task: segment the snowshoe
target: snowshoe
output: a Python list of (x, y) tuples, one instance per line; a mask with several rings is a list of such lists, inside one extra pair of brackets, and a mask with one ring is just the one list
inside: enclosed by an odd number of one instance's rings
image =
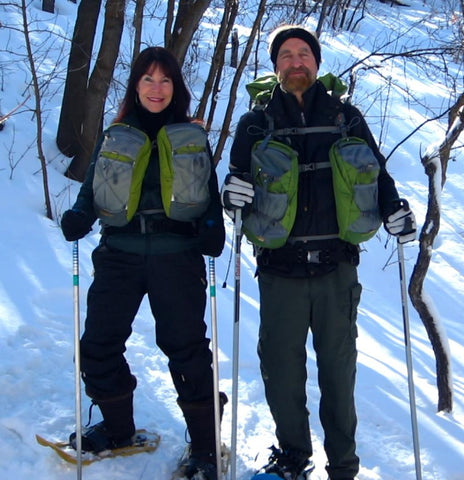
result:
[[(83, 429), (82, 436), (82, 451), (86, 452), (90, 452), (95, 454), (99, 454), (104, 451), (117, 449), (133, 445), (134, 441), (134, 436), (121, 439), (116, 439), (111, 437), (104, 424), (104, 422), (101, 422), (90, 427)], [(69, 438), (69, 442), (73, 449), (77, 449), (76, 440), (76, 434), (74, 431)]]
[[(112, 458), (120, 456), (131, 456), (139, 453), (148, 452), (154, 452), (158, 447), (161, 439), (160, 435), (155, 432), (151, 432), (145, 429), (138, 429), (135, 434), (130, 445), (101, 451), (97, 454), (90, 452), (82, 452), (82, 457), (80, 460), (83, 465), (88, 465), (94, 462), (107, 458)], [(74, 448), (69, 442), (63, 441), (57, 441), (45, 438), (36, 434), (36, 441), (42, 446), (51, 448), (59, 457), (68, 462), (74, 464), (78, 464), (75, 435), (71, 435), (74, 441)]]

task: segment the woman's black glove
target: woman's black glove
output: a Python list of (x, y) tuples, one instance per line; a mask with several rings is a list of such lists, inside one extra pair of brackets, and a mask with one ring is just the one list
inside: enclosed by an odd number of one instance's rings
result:
[(200, 249), (202, 254), (207, 256), (216, 257), (221, 256), (225, 241), (225, 231), (223, 222), (222, 218), (215, 221), (211, 219), (202, 219), (199, 224), (198, 234), (200, 242)]
[(82, 238), (91, 231), (91, 225), (89, 220), (85, 213), (81, 211), (77, 211), (71, 209), (64, 212), (62, 216), (61, 223), (61, 228), (65, 238), (68, 241), (73, 241), (78, 240)]

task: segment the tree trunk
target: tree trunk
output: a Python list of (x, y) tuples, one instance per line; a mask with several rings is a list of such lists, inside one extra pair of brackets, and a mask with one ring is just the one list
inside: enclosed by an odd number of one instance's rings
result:
[(423, 284), (430, 264), (433, 242), (439, 230), (440, 216), (439, 204), (437, 199), (440, 193), (436, 191), (435, 184), (436, 166), (432, 161), (424, 168), (429, 179), (429, 197), (426, 218), (419, 239), (419, 254), (409, 283), (409, 294), (413, 305), (420, 317), (426, 330), (434, 352), (436, 361), (437, 385), (439, 397), (438, 402), (438, 411), (452, 411), (452, 392), (449, 380), (450, 374), (450, 362), (447, 354), (446, 341), (440, 334), (437, 324), (438, 319), (434, 318), (433, 314), (429, 307), (429, 303), (424, 300)]
[(90, 64), (96, 28), (102, 0), (81, 0), (78, 11), (72, 39), (63, 97), (58, 126), (56, 142), (59, 149), (64, 155), (71, 157), (77, 154), (79, 150), (83, 119), (85, 112), (85, 102)]
[(48, 180), (47, 164), (42, 144), (43, 140), (42, 114), (40, 88), (30, 38), (27, 15), (27, 9), (25, 0), (21, 0), (21, 8), (25, 40), (27, 55), (31, 72), (33, 89), (35, 101), (35, 109), (34, 113), (36, 118), (37, 132), (36, 142), (38, 157), (40, 161), (42, 174), (46, 212), (47, 219), (53, 220)]
[(260, 0), (255, 19), (244, 51), (241, 57), (240, 62), (234, 76), (230, 90), (229, 99), (223, 124), (220, 135), (219, 140), (214, 153), (214, 161), (216, 165), (219, 162), (225, 145), (226, 140), (229, 135), (229, 130), (236, 99), (238, 86), (244, 69), (248, 61), (249, 56), (263, 17), (265, 12), (266, 0)]
[(109, 88), (118, 54), (124, 23), (125, 0), (107, 0), (105, 15), (105, 20), (102, 39), (96, 63), (90, 78), (85, 103), (85, 114), (82, 129), (82, 133), (79, 152), (73, 159), (66, 174), (69, 177), (83, 182), (89, 164), (91, 155), (102, 129), (103, 114), (106, 96)]
[(42, 10), (49, 13), (54, 13), (55, 0), (42, 0)]
[(174, 55), (177, 59), (180, 65), (183, 65), (187, 51), (193, 36), (197, 29), (201, 19), (204, 13), (210, 4), (210, 0), (179, 0), (178, 9), (173, 28), (171, 34), (167, 36), (166, 46)]
[(323, 0), (317, 26), (316, 28), (316, 32), (315, 32), (318, 38), (319, 38), (322, 32), (324, 22), (327, 15), (327, 10), (330, 4), (331, 4), (331, 0)]
[[(214, 79), (220, 79), (224, 63), (225, 51), (228, 38), (233, 26), (238, 10), (238, 0), (227, 1), (226, 3), (222, 20), (216, 41), (216, 44), (210, 68), (201, 99), (195, 115), (199, 118), (204, 119), (207, 104), (212, 92), (213, 86), (218, 82)], [(212, 98), (212, 103), (215, 103), (214, 92)], [(207, 125), (207, 131), (211, 126)]]
[(144, 9), (146, 0), (136, 0), (136, 4), (135, 9), (133, 21), (134, 31), (134, 39), (132, 59), (132, 65), (140, 52), (141, 38), (142, 34), (143, 18)]
[(464, 129), (464, 94), (462, 94), (455, 105), (450, 109), (449, 126), (447, 134), (441, 145), (435, 150), (421, 158), (426, 174), (429, 178), (429, 194), (426, 218), (419, 237), (419, 255), (413, 270), (409, 286), (409, 293), (413, 306), (417, 311), (424, 325), (433, 348), (436, 359), (437, 384), (438, 392), (438, 411), (450, 412), (453, 406), (451, 372), (447, 340), (443, 333), (443, 329), (439, 328), (439, 319), (435, 317), (424, 292), (423, 285), (430, 263), (434, 241), (439, 232), (440, 220), (440, 204), (439, 199), (445, 182), (447, 166), (452, 146)]
[(167, 0), (166, 18), (165, 22), (164, 33), (164, 43), (166, 47), (170, 44), (172, 35), (172, 27), (174, 20), (174, 18), (175, 0)]

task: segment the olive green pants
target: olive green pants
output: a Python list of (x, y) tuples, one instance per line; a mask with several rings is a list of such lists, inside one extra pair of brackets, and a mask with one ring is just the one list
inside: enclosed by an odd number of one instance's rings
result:
[(327, 470), (331, 479), (355, 477), (359, 468), (359, 460), (356, 455), (355, 433), (357, 421), (354, 400), (357, 352), (356, 347), (357, 328), (356, 317), (362, 286), (358, 283), (356, 267), (341, 262), (335, 270), (323, 276), (311, 278), (285, 278), (259, 272), (260, 308), (261, 319), (258, 348), (267, 401), (276, 424), (276, 435), (281, 449), (295, 449), (312, 454), (306, 392), (306, 347), (308, 332), (311, 329), (318, 370), (318, 382), (321, 394), (319, 413), (325, 436), (324, 445), (328, 460)]

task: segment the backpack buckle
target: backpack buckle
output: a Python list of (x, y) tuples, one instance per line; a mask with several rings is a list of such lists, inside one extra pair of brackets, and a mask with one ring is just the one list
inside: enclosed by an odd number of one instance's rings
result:
[(316, 250), (312, 251), (307, 251), (306, 259), (307, 263), (325, 264), (331, 262), (332, 257), (329, 250)]

